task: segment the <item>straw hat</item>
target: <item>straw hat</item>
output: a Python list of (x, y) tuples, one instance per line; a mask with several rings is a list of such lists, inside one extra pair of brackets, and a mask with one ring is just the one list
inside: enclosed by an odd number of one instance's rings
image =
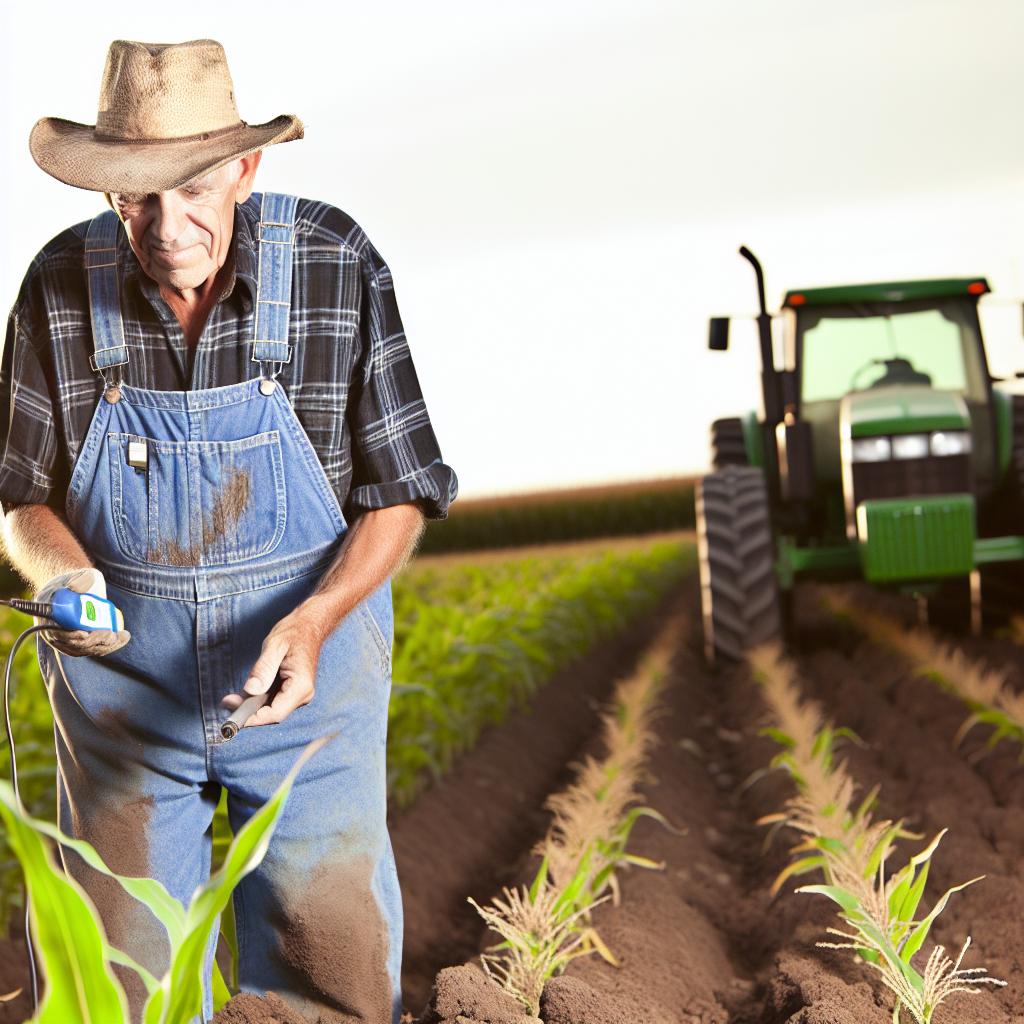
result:
[(174, 189), (199, 175), (266, 146), (303, 137), (303, 124), (295, 115), (282, 115), (262, 124), (250, 125), (239, 118), (224, 48), (212, 39), (203, 39), (180, 43), (152, 44), (117, 39), (110, 45), (102, 81), (96, 125), (87, 125), (55, 117), (40, 118), (31, 131), (29, 145), (34, 160), (46, 173), (74, 187), (103, 192), (151, 193)]

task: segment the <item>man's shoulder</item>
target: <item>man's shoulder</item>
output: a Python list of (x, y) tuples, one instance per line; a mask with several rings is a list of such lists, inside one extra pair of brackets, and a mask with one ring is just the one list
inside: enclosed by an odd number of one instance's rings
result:
[(346, 211), (330, 203), (321, 200), (299, 197), (296, 206), (296, 238), (307, 245), (336, 246), (357, 256), (360, 260), (372, 266), (380, 261), (379, 255), (362, 226)]
[(67, 303), (71, 301), (75, 283), (85, 283), (85, 272), (83, 259), (86, 234), (90, 221), (85, 220), (65, 228), (46, 242), (31, 259), (21, 284), (14, 308), (23, 316), (28, 316), (31, 307), (40, 304)]
[(91, 220), (84, 220), (64, 229), (47, 241), (38, 251), (29, 263), (29, 273), (66, 265), (75, 265), (82, 268), (85, 238)]

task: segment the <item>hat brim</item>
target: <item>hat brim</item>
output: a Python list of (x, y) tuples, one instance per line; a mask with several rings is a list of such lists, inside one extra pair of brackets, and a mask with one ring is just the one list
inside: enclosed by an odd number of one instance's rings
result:
[(34, 160), (42, 170), (64, 183), (83, 189), (102, 192), (151, 193), (174, 189), (203, 173), (214, 170), (235, 159), (270, 145), (302, 138), (304, 133), (303, 123), (295, 115), (281, 115), (266, 123), (255, 125), (242, 124), (237, 129), (206, 139), (183, 141), (124, 142), (95, 137), (95, 126), (52, 117), (40, 119), (30, 131), (29, 148)]

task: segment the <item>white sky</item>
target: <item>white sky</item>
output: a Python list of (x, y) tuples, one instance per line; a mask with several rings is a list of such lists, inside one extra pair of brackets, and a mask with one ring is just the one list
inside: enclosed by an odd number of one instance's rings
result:
[(47, 114), (93, 124), (106, 49), (114, 37), (162, 43), (211, 36), (226, 46), (241, 116), (252, 124), (289, 111), (305, 120), (306, 139), (266, 150), (256, 186), (327, 200), (355, 217), (388, 262), (421, 385), (445, 460), (457, 470), (462, 496), (698, 471), (706, 465), (707, 422), (757, 405), (754, 331), (737, 324), (729, 354), (705, 351), (707, 316), (754, 312), (753, 276), (735, 249), (747, 243), (765, 263), (771, 305), (787, 287), (935, 276), (986, 275), (996, 292), (983, 306), (995, 373), (1024, 368), (1020, 302), (1024, 290), (1019, 246), (1024, 242), (1023, 5), (1017, 0), (795, 0), (488, 2), (256, 2), (172, 6), (205, 10), (200, 16), (117, 2), (5, 5), (0, 17), (2, 98), (0, 138), (7, 201), (0, 254), (0, 290), (9, 308), (30, 258), (54, 233), (101, 210), (103, 197), (63, 185), (36, 168), (26, 145), (32, 123)]

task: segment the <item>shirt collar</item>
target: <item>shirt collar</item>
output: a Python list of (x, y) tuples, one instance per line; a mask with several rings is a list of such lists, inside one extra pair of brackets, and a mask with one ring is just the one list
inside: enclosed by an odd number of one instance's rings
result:
[[(223, 302), (235, 292), (239, 281), (243, 282), (245, 286), (237, 289), (245, 314), (251, 311), (255, 298), (258, 257), (254, 235), (259, 217), (258, 205), (251, 196), (245, 203), (235, 205), (233, 230), (228, 257), (229, 277), (217, 302)], [(143, 292), (152, 302), (159, 294), (159, 285), (144, 272), (129, 242), (126, 230), (121, 230), (118, 237), (118, 246), (124, 280), (135, 280)]]

